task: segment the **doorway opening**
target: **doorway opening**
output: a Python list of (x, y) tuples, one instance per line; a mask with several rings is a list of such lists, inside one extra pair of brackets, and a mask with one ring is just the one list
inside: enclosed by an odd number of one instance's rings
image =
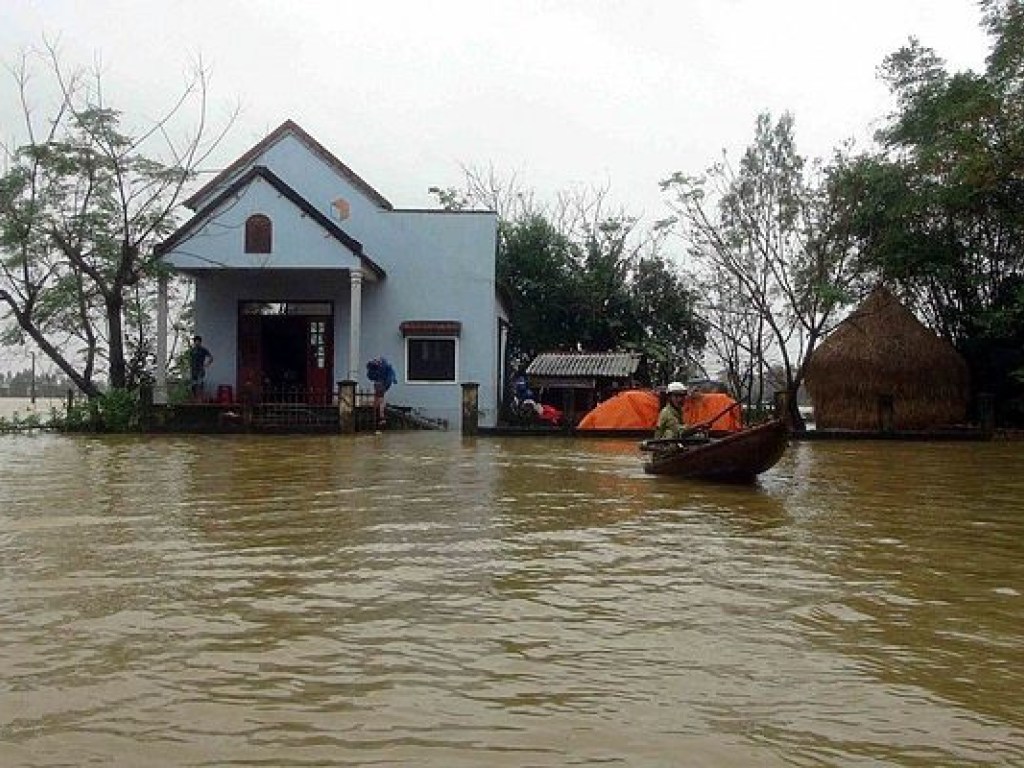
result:
[(329, 302), (268, 302), (246, 301), (239, 304), (238, 329), (238, 390), (250, 402), (273, 403), (301, 403), (311, 405), (329, 405), (333, 399), (332, 372), (333, 350), (333, 305)]

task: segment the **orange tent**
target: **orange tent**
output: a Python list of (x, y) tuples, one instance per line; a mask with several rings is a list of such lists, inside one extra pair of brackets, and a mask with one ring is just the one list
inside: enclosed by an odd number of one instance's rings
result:
[(741, 407), (737, 405), (726, 413), (721, 413), (737, 402), (728, 395), (720, 393), (696, 393), (689, 396), (684, 400), (683, 411), (684, 422), (688, 425), (704, 424), (715, 418), (710, 427), (712, 431), (726, 431), (730, 432), (742, 429)]
[(659, 412), (659, 399), (656, 393), (646, 390), (625, 390), (606, 400), (587, 413), (580, 422), (577, 428), (581, 430), (596, 429), (653, 429), (656, 424)]

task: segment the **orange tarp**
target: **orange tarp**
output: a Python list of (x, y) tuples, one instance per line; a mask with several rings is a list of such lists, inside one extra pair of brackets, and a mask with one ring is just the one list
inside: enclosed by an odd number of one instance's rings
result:
[[(660, 408), (658, 394), (647, 390), (626, 390), (601, 403), (584, 416), (577, 428), (581, 430), (594, 429), (653, 429), (656, 425)], [(742, 429), (741, 409), (739, 405), (721, 416), (725, 410), (736, 401), (728, 395), (719, 393), (691, 394), (684, 400), (683, 415), (685, 424), (692, 426), (705, 423), (717, 416), (710, 428), (715, 431), (737, 431)]]
[(594, 429), (653, 429), (657, 421), (659, 410), (659, 398), (654, 392), (643, 390), (626, 390), (606, 400), (587, 413), (580, 422), (577, 428), (581, 430)]
[[(687, 397), (684, 402), (683, 411), (684, 422), (688, 425), (704, 424), (720, 414), (736, 401), (728, 395), (720, 393), (708, 393), (704, 394), (694, 394)], [(714, 431), (737, 431), (742, 429), (741, 407), (738, 405), (731, 410), (717, 418), (709, 427)]]

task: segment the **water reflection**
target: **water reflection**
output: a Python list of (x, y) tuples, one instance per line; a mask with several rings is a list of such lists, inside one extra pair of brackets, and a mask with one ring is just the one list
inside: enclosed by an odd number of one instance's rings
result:
[(708, 765), (1024, 764), (1024, 542), (1022, 450), (1012, 445), (796, 444), (780, 465), (753, 487), (716, 486), (645, 476), (632, 441), (494, 440), (423, 433), (342, 438), (78, 438), (19, 436), (0, 441), (0, 686), (0, 754), (4, 765), (101, 764), (450, 765), (678, 764), (681, 756)]

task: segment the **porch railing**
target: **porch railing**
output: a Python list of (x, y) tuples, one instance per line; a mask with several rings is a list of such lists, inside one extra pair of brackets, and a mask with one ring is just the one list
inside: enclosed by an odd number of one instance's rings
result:
[(235, 401), (241, 404), (258, 405), (280, 404), (287, 405), (332, 406), (336, 404), (336, 393), (329, 389), (313, 389), (291, 386), (265, 386), (244, 388), (239, 392), (232, 392), (230, 387), (219, 387), (213, 398), (215, 402), (226, 402)]
[[(224, 409), (237, 411), (237, 417), (256, 428), (281, 429), (293, 428), (340, 429), (340, 419), (336, 392), (319, 389), (306, 389), (295, 387), (275, 387), (247, 388), (237, 392), (228, 386), (220, 386), (215, 391), (206, 393), (200, 402), (210, 405), (217, 405)], [(424, 417), (413, 408), (392, 404), (387, 407), (386, 423), (389, 429), (448, 429), (445, 421)], [(373, 391), (357, 390), (355, 394), (355, 431), (372, 431), (379, 428), (374, 406)]]

